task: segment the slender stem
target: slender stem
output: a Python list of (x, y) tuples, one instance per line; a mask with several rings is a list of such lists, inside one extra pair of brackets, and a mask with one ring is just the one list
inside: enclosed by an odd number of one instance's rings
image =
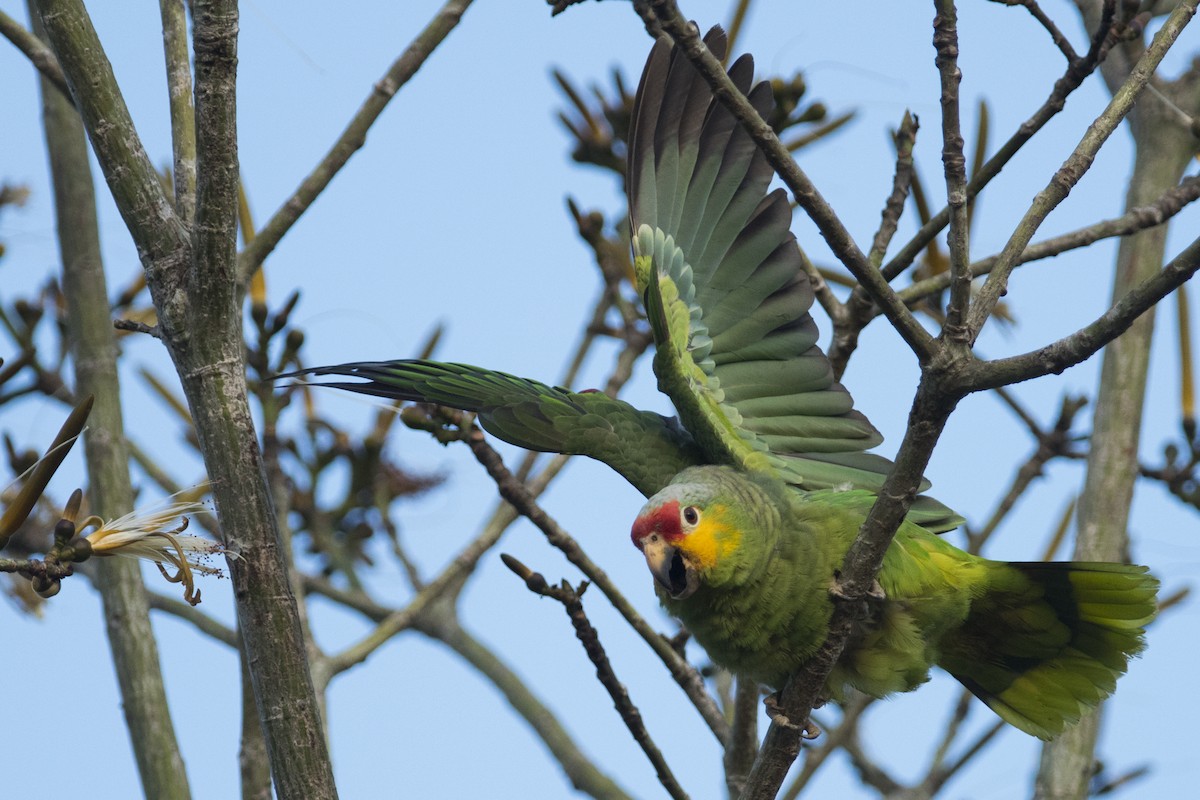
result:
[[(1118, 217), (1103, 221), (1027, 246), (1016, 261), (1017, 265), (1052, 257), (1073, 249), (1083, 248), (1101, 239), (1126, 236), (1139, 231), (1165, 224), (1185, 207), (1200, 198), (1200, 176), (1190, 176), (1164, 192), (1151, 202), (1130, 210)], [(914, 283), (900, 291), (897, 295), (906, 303), (912, 303), (943, 290), (949, 285), (949, 274), (943, 273)], [(971, 264), (972, 278), (988, 274), (999, 260), (994, 254)]]
[(1194, 275), (1200, 267), (1200, 238), (1197, 238), (1160, 270), (1133, 288), (1097, 319), (1074, 333), (1036, 350), (1020, 355), (988, 362), (980, 362), (969, 370), (964, 385), (975, 391), (1027, 380), (1063, 370), (1088, 358), (1123, 333), (1143, 314), (1151, 310), (1164, 297)]
[(160, 0), (174, 159), (173, 177), (176, 214), (186, 223), (190, 223), (194, 215), (196, 184), (196, 145), (195, 114), (192, 102), (192, 86), (187, 35), (187, 14), (183, 0)]
[(950, 296), (943, 332), (945, 339), (961, 346), (967, 341), (962, 322), (969, 307), (971, 288), (971, 275), (969, 269), (969, 217), (964, 139), (961, 130), (959, 91), (962, 75), (958, 65), (957, 11), (953, 0), (936, 0), (937, 14), (934, 21), (933, 41), (937, 54), (935, 61), (941, 81), (942, 156), (949, 214), (949, 235), (947, 241), (949, 254)]
[[(868, 257), (869, 262), (877, 268), (881, 263), (896, 232), (905, 205), (911, 191), (920, 208), (919, 182), (915, 180), (913, 149), (919, 125), (916, 117), (906, 111), (894, 136), (896, 159), (892, 190), (886, 202)], [(867, 292), (859, 284), (852, 284), (852, 290), (845, 304), (832, 301), (836, 307), (832, 310), (826, 301), (821, 301), (833, 324), (833, 334), (827, 351), (835, 377), (840, 380), (851, 356), (856, 349), (861, 331), (872, 318), (876, 308)], [(820, 285), (828, 294), (832, 294), (821, 279)]]
[(1134, 102), (1188, 22), (1196, 12), (1197, 0), (1183, 0), (1169, 16), (1124, 83), (1114, 94), (1108, 106), (1089, 128), (1073, 152), (1034, 200), (999, 255), (997, 263), (978, 293), (967, 322), (971, 341), (975, 340), (1006, 289), (1008, 277), (1025, 248), (1044, 219), (1066, 196), (1087, 171), (1100, 148), (1133, 107)]
[(73, 103), (70, 90), (57, 58), (52, 50), (36, 36), (7, 14), (0, 10), (0, 33), (22, 52), (49, 83), (69, 101)]
[(425, 62), (434, 50), (458, 23), (473, 0), (448, 0), (429, 23), (389, 68), (325, 156), (245, 248), (239, 257), (238, 270), (238, 284), (245, 284), (287, 232), (310, 206), (357, 150), (365, 144), (367, 132), (390, 101)]
[(163, 190), (160, 180), (140, 140), (104, 50), (81, 0), (36, 0), (40, 18), (70, 86), (85, 127), (119, 211), (137, 246), (144, 265), (155, 264), (164, 269), (177, 269), (183, 262), (189, 238)]

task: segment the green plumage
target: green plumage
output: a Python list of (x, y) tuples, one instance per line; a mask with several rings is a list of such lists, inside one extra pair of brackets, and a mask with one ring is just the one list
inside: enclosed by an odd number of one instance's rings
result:
[[(487, 432), (528, 449), (585, 455), (605, 462), (651, 499), (634, 525), (634, 542), (643, 550), (666, 606), (680, 617), (719, 664), (777, 687), (823, 643), (831, 610), (830, 582), (892, 464), (867, 451), (883, 439), (834, 376), (809, 310), (815, 298), (790, 226), (791, 210), (782, 190), (767, 192), (773, 173), (759, 150), (682, 54), (661, 41), (652, 50), (637, 91), (629, 136), (628, 185), (635, 281), (655, 343), (654, 372), (680, 417), (668, 419), (597, 392), (576, 392), (478, 367), (421, 360), (352, 363), (301, 370), (292, 375), (341, 375), (357, 380), (324, 385), (387, 398), (437, 403), (475, 412)], [(928, 496), (918, 496), (887, 554), (879, 579), (885, 595), (875, 619), (863, 623), (828, 681), (831, 697), (850, 685), (877, 696), (915, 688), (935, 664), (947, 669), (1006, 720), (1035, 736), (1050, 737), (1111, 692), (1128, 659), (1142, 648), (1142, 626), (1153, 616), (1156, 582), (1140, 567), (1103, 564), (1004, 564), (969, 556), (934, 536), (962, 523), (953, 511)], [(753, 83), (753, 61), (744, 55), (729, 68), (730, 78), (764, 116), (772, 107), (771, 87)], [(685, 512), (702, 507), (706, 518), (726, 519), (724, 527), (693, 529)], [(718, 58), (725, 54), (725, 34), (715, 28), (704, 40)]]
[[(1112, 692), (1130, 657), (1143, 650), (1143, 628), (1154, 616), (1157, 582), (1144, 567), (1102, 563), (1004, 563), (969, 555), (911, 522), (904, 522), (888, 550), (878, 579), (886, 599), (876, 602), (871, 619), (856, 630), (827, 683), (826, 695), (839, 699), (847, 686), (877, 697), (913, 689), (928, 679), (932, 665), (944, 668), (1009, 723), (1039, 738), (1050, 739)], [(675, 569), (696, 571), (695, 590), (676, 592), (660, 581), (658, 590), (664, 606), (682, 620), (715, 662), (776, 689), (823, 644), (833, 607), (828, 588), (875, 497), (866, 491), (796, 492), (770, 480), (717, 466), (689, 469), (647, 503), (634, 530), (643, 537), (661, 533), (671, 544)], [(692, 531), (676, 517), (688, 506), (697, 510), (702, 523)], [(711, 564), (707, 554), (714, 550), (720, 554)]]

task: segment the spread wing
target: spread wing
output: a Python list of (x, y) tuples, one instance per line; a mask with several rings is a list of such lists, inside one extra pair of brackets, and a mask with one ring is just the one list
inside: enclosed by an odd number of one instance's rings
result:
[[(661, 390), (671, 398), (685, 426), (712, 461), (775, 472), (794, 485), (807, 489), (847, 484), (876, 489), (891, 464), (885, 458), (861, 452), (882, 442), (882, 436), (854, 406), (849, 392), (834, 379), (829, 361), (817, 344), (818, 332), (809, 311), (814, 298), (790, 225), (791, 211), (784, 190), (766, 191), (774, 173), (761, 152), (679, 49), (659, 41), (650, 55), (637, 92), (630, 135), (628, 187), (638, 288), (643, 294), (656, 342), (655, 370)], [(753, 60), (745, 54), (729, 68), (730, 78), (764, 117), (774, 104), (770, 87), (764, 82), (752, 87)], [(716, 27), (704, 39), (718, 59), (725, 51), (725, 34)]]
[(503, 373), (462, 364), (417, 360), (399, 360), (382, 362), (364, 362), (312, 368), (282, 375), (276, 379), (309, 375), (341, 375), (360, 379), (365, 382), (333, 382), (318, 384), (374, 396), (444, 405), (476, 413), (484, 429), (502, 440), (532, 450), (590, 456), (609, 465), (648, 497), (667, 485), (680, 470), (705, 462), (689, 434), (673, 419), (645, 411), (599, 392), (574, 392)]

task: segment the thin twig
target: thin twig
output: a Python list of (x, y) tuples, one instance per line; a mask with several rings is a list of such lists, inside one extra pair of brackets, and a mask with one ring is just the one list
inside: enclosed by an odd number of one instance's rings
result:
[(325, 156), (240, 254), (238, 266), (239, 284), (245, 284), (287, 232), (311, 205), (356, 151), (364, 145), (367, 132), (393, 97), (412, 77), (458, 23), (472, 0), (448, 0), (375, 85), (367, 98)]
[(74, 102), (65, 76), (53, 51), (12, 17), (0, 10), (0, 33), (28, 58), (34, 67), (59, 91), (73, 104)]
[(870, 263), (879, 266), (895, 233), (912, 185), (914, 167), (913, 150), (919, 126), (918, 118), (906, 110), (899, 125), (893, 136), (896, 153), (896, 162), (892, 188), (881, 215), (881, 221), (873, 240), (868, 256)]
[[(1015, 266), (1059, 255), (1070, 250), (1081, 248), (1106, 238), (1121, 237), (1164, 224), (1190, 204), (1200, 198), (1200, 176), (1190, 176), (1165, 192), (1152, 203), (1132, 209), (1118, 217), (1092, 224), (1027, 246), (1016, 260)], [(943, 273), (914, 283), (897, 293), (906, 304), (911, 304), (945, 289), (950, 283), (949, 274)], [(987, 275), (998, 261), (999, 255), (993, 255), (973, 263), (970, 269), (972, 278)]]
[(970, 303), (971, 277), (969, 270), (969, 218), (966, 169), (965, 144), (961, 131), (959, 91), (962, 76), (958, 64), (957, 13), (954, 0), (936, 0), (933, 41), (937, 54), (935, 61), (940, 77), (941, 92), (940, 96), (943, 146), (942, 157), (949, 217), (949, 232), (947, 243), (949, 255), (950, 297), (941, 336), (947, 341), (961, 348), (968, 338), (963, 324)]
[(649, 735), (639, 711), (630, 698), (627, 690), (617, 677), (595, 630), (583, 609), (581, 598), (588, 585), (586, 581), (574, 590), (564, 579), (559, 586), (550, 585), (541, 574), (533, 571), (511, 556), (502, 553), (501, 557), (508, 568), (521, 577), (531, 592), (557, 600), (562, 604), (588, 657), (595, 667), (598, 680), (609, 694), (619, 715), (655, 770), (660, 783), (672, 798), (684, 800), (688, 797), (679, 784), (662, 754)]
[(973, 343), (1005, 291), (1009, 275), (1034, 234), (1046, 217), (1066, 196), (1088, 170), (1100, 148), (1133, 107), (1135, 100), (1187, 23), (1196, 12), (1197, 0), (1184, 0), (1171, 14), (1101, 115), (1088, 128), (1079, 144), (1034, 200), (999, 255), (997, 263), (978, 292), (967, 320), (969, 338)]
[(196, 177), (197, 164), (195, 116), (187, 34), (187, 14), (183, 0), (160, 0), (172, 136), (173, 156), (173, 180), (176, 211), (180, 218), (191, 222), (195, 209)]
[[(1100, 62), (1108, 53), (1108, 47), (1093, 47), (1085, 57), (1069, 64), (1061, 77), (1055, 82), (1050, 94), (1040, 107), (1023, 123), (971, 179), (966, 188), (968, 198), (973, 198), (994, 179), (1028, 141), (1065, 107), (1066, 100), (1096, 68)], [(944, 208), (928, 220), (914, 236), (880, 271), (889, 282), (912, 264), (914, 260), (946, 226), (949, 220), (949, 208)], [(1110, 27), (1102, 27), (1097, 33), (1094, 42), (1110, 42)]]

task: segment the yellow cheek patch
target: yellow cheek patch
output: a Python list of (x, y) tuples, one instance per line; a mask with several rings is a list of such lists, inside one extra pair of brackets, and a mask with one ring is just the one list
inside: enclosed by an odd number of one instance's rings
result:
[(675, 544), (683, 552), (688, 555), (698, 568), (712, 568), (720, 558), (740, 547), (742, 535), (741, 531), (725, 522), (727, 507), (721, 504), (711, 504), (705, 511), (698, 525), (680, 541)]

